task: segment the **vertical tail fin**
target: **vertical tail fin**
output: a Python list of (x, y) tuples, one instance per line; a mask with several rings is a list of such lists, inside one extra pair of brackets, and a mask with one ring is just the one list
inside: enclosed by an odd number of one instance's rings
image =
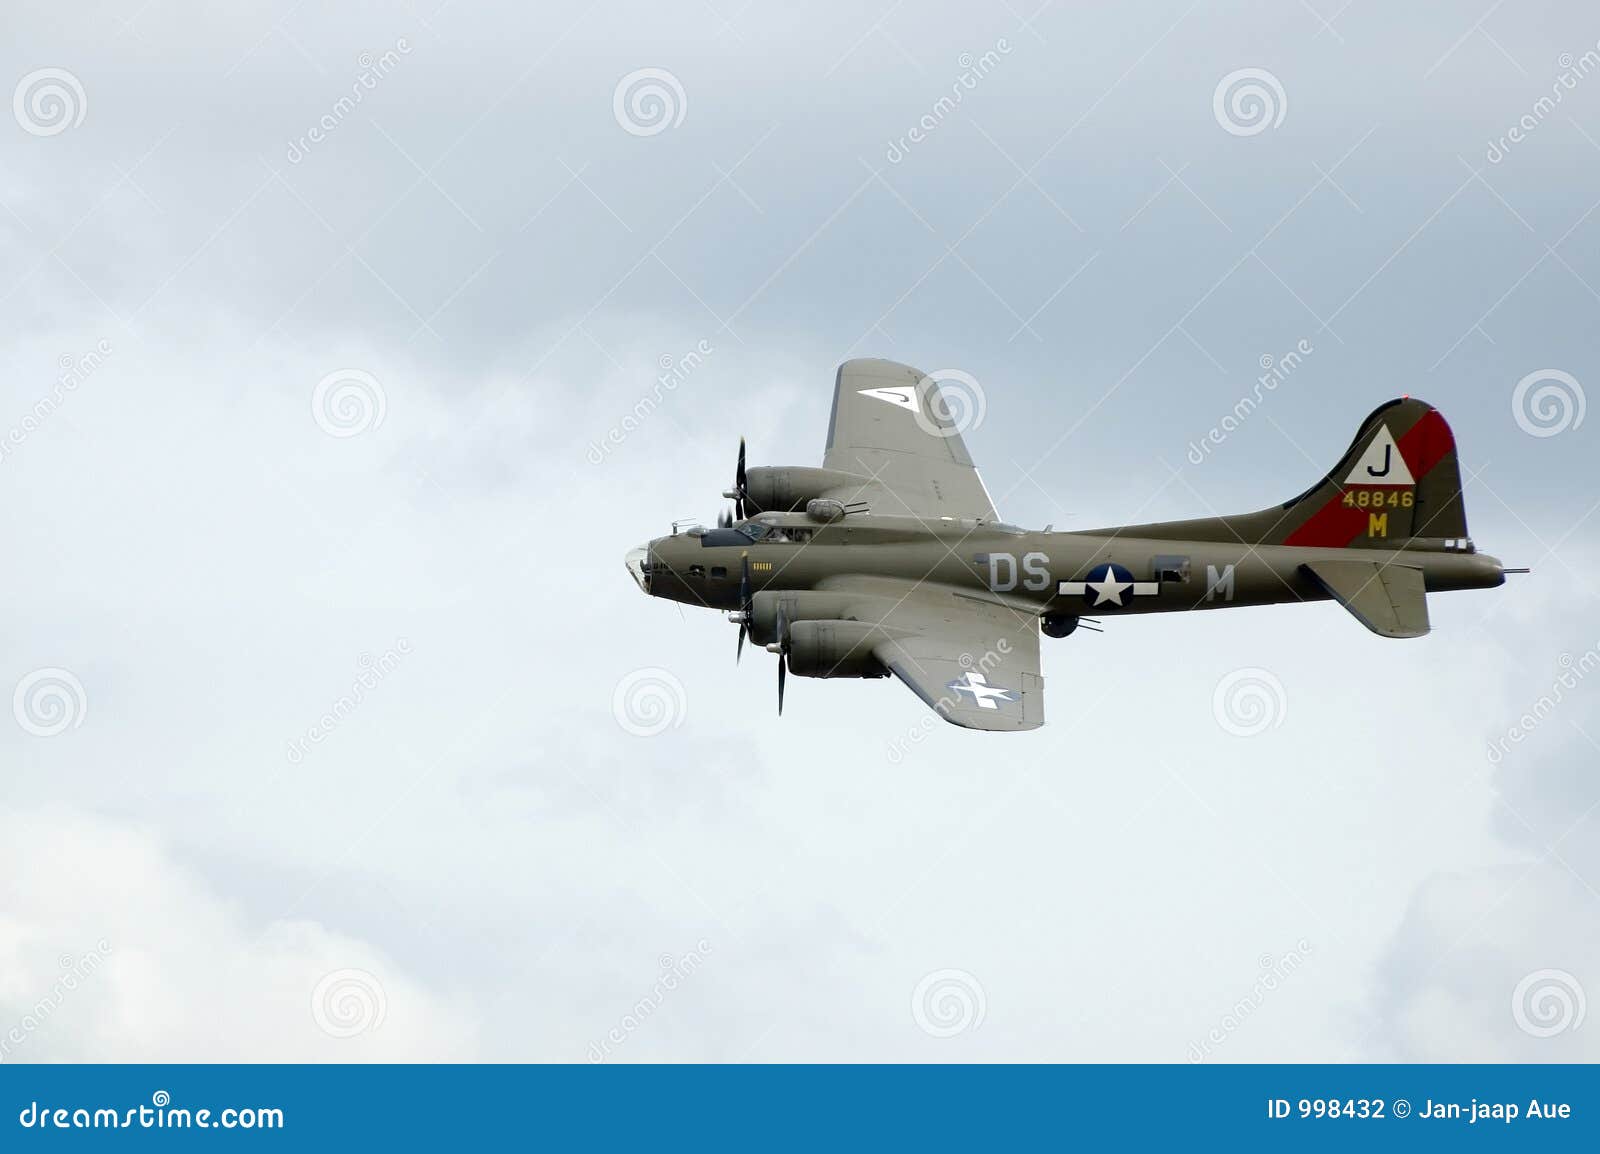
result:
[(1278, 508), (1249, 516), (1257, 535), (1246, 539), (1261, 543), (1331, 547), (1386, 547), (1396, 540), (1411, 538), (1465, 539), (1468, 535), (1454, 434), (1440, 412), (1424, 401), (1403, 397), (1380, 406), (1362, 424), (1345, 456), (1318, 485)]
[(1422, 400), (1407, 397), (1386, 402), (1364, 420), (1345, 455), (1321, 481), (1290, 501), (1255, 513), (1121, 528), (1116, 531), (1126, 536), (1334, 548), (1391, 548), (1405, 540), (1420, 538), (1465, 542), (1468, 535), (1455, 442), (1452, 431), (1440, 412)]

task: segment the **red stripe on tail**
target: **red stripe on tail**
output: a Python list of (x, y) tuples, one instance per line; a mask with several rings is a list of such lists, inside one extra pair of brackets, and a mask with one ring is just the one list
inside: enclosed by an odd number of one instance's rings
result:
[[(1285, 539), (1285, 545), (1311, 547), (1347, 547), (1368, 533), (1370, 509), (1344, 506), (1341, 491), (1335, 493), (1324, 506)], [(1419, 482), (1455, 448), (1453, 435), (1446, 421), (1437, 410), (1430, 409), (1396, 442), (1415, 482)]]

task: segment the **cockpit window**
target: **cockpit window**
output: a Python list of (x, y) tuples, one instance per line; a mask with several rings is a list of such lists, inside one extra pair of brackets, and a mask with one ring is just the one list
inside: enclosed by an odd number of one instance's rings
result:
[(812, 532), (810, 528), (773, 526), (754, 521), (746, 521), (729, 528), (722, 528), (702, 531), (701, 544), (706, 547), (740, 546), (752, 543), (772, 544), (805, 542), (810, 540)]
[(811, 531), (805, 528), (795, 527), (773, 526), (753, 521), (747, 521), (735, 527), (736, 531), (742, 533), (753, 542), (760, 542), (768, 544), (801, 542), (809, 540)]

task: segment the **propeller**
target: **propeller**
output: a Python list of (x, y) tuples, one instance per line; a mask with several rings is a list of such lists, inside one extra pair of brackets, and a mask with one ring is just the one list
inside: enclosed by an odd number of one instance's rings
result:
[(739, 632), (736, 653), (736, 666), (742, 658), (742, 651), (747, 635), (751, 612), (750, 587), (749, 579), (750, 567), (748, 551), (742, 553), (740, 588), (739, 594), (740, 610), (736, 616), (739, 624)]
[(778, 673), (778, 715), (782, 715), (787, 669), (787, 656), (789, 649), (789, 638), (782, 603), (780, 602), (778, 610), (776, 629), (777, 640), (766, 648), (779, 656)]
[(741, 436), (739, 443), (734, 488), (724, 491), (723, 496), (734, 500), (737, 517), (741, 520), (747, 519), (749, 512), (748, 490), (746, 460), (746, 440)]
[(733, 514), (731, 510), (725, 509), (718, 513), (717, 525), (719, 529), (724, 529), (731, 528), (734, 522)]

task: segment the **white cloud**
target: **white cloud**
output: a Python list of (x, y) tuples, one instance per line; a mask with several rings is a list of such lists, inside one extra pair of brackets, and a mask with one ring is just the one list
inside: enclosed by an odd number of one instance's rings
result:
[[(1228, 1035), (1215, 1060), (1566, 1052), (1594, 1033), (1532, 1045), (1506, 1033), (1511, 988), (1541, 967), (1583, 971), (1588, 893), (1552, 858), (1494, 912), (1502, 872), (1539, 860), (1593, 794), (1584, 747), (1562, 751), (1565, 712), (1493, 773), (1483, 745), (1534, 700), (1594, 607), (1582, 580), (1551, 587), (1535, 533), (1593, 574), (1587, 429), (1534, 444), (1510, 420), (1509, 388), (1534, 365), (1593, 363), (1593, 329), (1560, 270), (1530, 278), (1435, 372), (1427, 366), (1527, 269), (1525, 228), (1474, 186), (1438, 210), (1523, 78), (1470, 39), (1420, 90), (1399, 67), (1352, 87), (1347, 49), (1303, 35), (1303, 13), (1277, 14), (1295, 115), (1249, 154), (1215, 146), (1209, 94), (1262, 13), (1186, 24), (1125, 79), (1117, 52), (1077, 60), (1082, 99), (1062, 101), (1054, 54), (1027, 35), (970, 112), (878, 183), (860, 167), (936, 93), (960, 52), (991, 43), (1012, 17), (955, 8), (892, 32), (929, 78), (885, 89), (876, 37), (839, 61), (854, 9), (796, 23), (786, 14), (577, 13), (538, 70), (511, 12), (450, 7), (418, 31), (405, 11), (296, 10), (260, 3), (208, 29), (188, 10), (148, 8), (123, 39), (47, 22), (7, 38), (16, 74), (60, 60), (82, 77), (89, 116), (58, 139), (9, 136), (0, 172), (1, 430), (31, 412), (69, 356), (109, 342), (106, 360), (3, 461), (4, 687), (43, 667), (70, 670), (89, 701), (85, 725), (49, 739), (0, 725), (6, 841), (0, 849), (0, 1005), (15, 1020), (60, 980), (59, 953), (111, 952), (14, 1057), (583, 1057), (660, 979), (660, 958), (708, 945), (705, 963), (622, 1043), (614, 1058), (1178, 1059), (1253, 990), (1263, 957), (1309, 944), (1307, 962)], [(680, 516), (714, 518), (743, 432), (754, 464), (818, 463), (835, 362), (862, 353), (973, 371), (990, 405), (971, 447), (1008, 519), (1069, 529), (1282, 500), (1332, 461), (1370, 405), (1423, 379), (1463, 440), (1480, 543), (1542, 572), (1505, 590), (1434, 598), (1435, 636), (1411, 646), (1378, 642), (1332, 605), (1136, 620), (1046, 646), (1049, 728), (1008, 740), (924, 726), (925, 710), (896, 684), (793, 681), (779, 722), (769, 654), (733, 662), (734, 632), (717, 617), (644, 600), (621, 570), (621, 552)], [(1557, 125), (1488, 178), (1556, 236), (1589, 204)], [(1167, 470), (1277, 353), (1311, 331), (1317, 354), (1199, 473)], [(347, 86), (357, 57), (415, 32), (416, 52), (301, 165), (282, 150)], [(611, 118), (617, 77), (669, 64), (690, 97), (683, 125), (641, 142)], [(1270, 669), (1290, 703), (1283, 728), (1240, 740), (1210, 716), (1218, 679), (1244, 666)], [(668, 667), (687, 694), (684, 726), (646, 740), (614, 724), (610, 695), (632, 669)], [(384, 388), (383, 425), (353, 437), (329, 437), (310, 412), (316, 382), (350, 367)], [(983, 1025), (946, 1039), (917, 1028), (910, 999), (925, 976), (958, 969), (982, 986)], [(382, 993), (383, 1026), (348, 1040), (317, 1030), (311, 997), (329, 974), (353, 973), (353, 1013)], [(1377, 53), (1430, 61), (1454, 39), (1421, 22), (1392, 28)], [(1038, 18), (1051, 45), (1141, 39), (1108, 9), (1086, 35)], [(352, 680), (403, 637), (412, 651), (348, 712)], [(683, 383), (657, 396), (660, 363), (714, 345)], [(286, 746), (337, 709), (340, 721), (297, 762)], [(595, 465), (588, 451), (632, 415), (638, 424)], [(755, 71), (720, 47), (735, 33), (758, 51)], [(1271, 228), (1270, 268), (1237, 255)], [(1038, 173), (1016, 189), (996, 143)], [(1593, 882), (1580, 830), (1561, 855)], [(1338, 196), (1314, 182), (1344, 154)], [(1437, 253), (1474, 254), (1462, 276)], [(1548, 57), (1572, 41), (1551, 21)]]
[[(425, 988), (396, 960), (371, 944), (302, 918), (257, 922), (174, 858), (155, 834), (66, 807), (9, 811), (0, 822), (0, 975), (0, 1040), (7, 1061), (289, 1061), (412, 1061), (469, 1059), (477, 1053), (477, 1020), (469, 996)], [(384, 1013), (333, 996), (315, 1000), (320, 985), (331, 973), (361, 971), (371, 995), (382, 998)]]
[(1593, 999), (1600, 995), (1600, 901), (1591, 890), (1558, 864), (1544, 862), (1435, 878), (1421, 887), (1381, 969), (1382, 1038), (1392, 1060), (1431, 1062), (1593, 1062), (1600, 1059), (1600, 1030), (1595, 1029)]

